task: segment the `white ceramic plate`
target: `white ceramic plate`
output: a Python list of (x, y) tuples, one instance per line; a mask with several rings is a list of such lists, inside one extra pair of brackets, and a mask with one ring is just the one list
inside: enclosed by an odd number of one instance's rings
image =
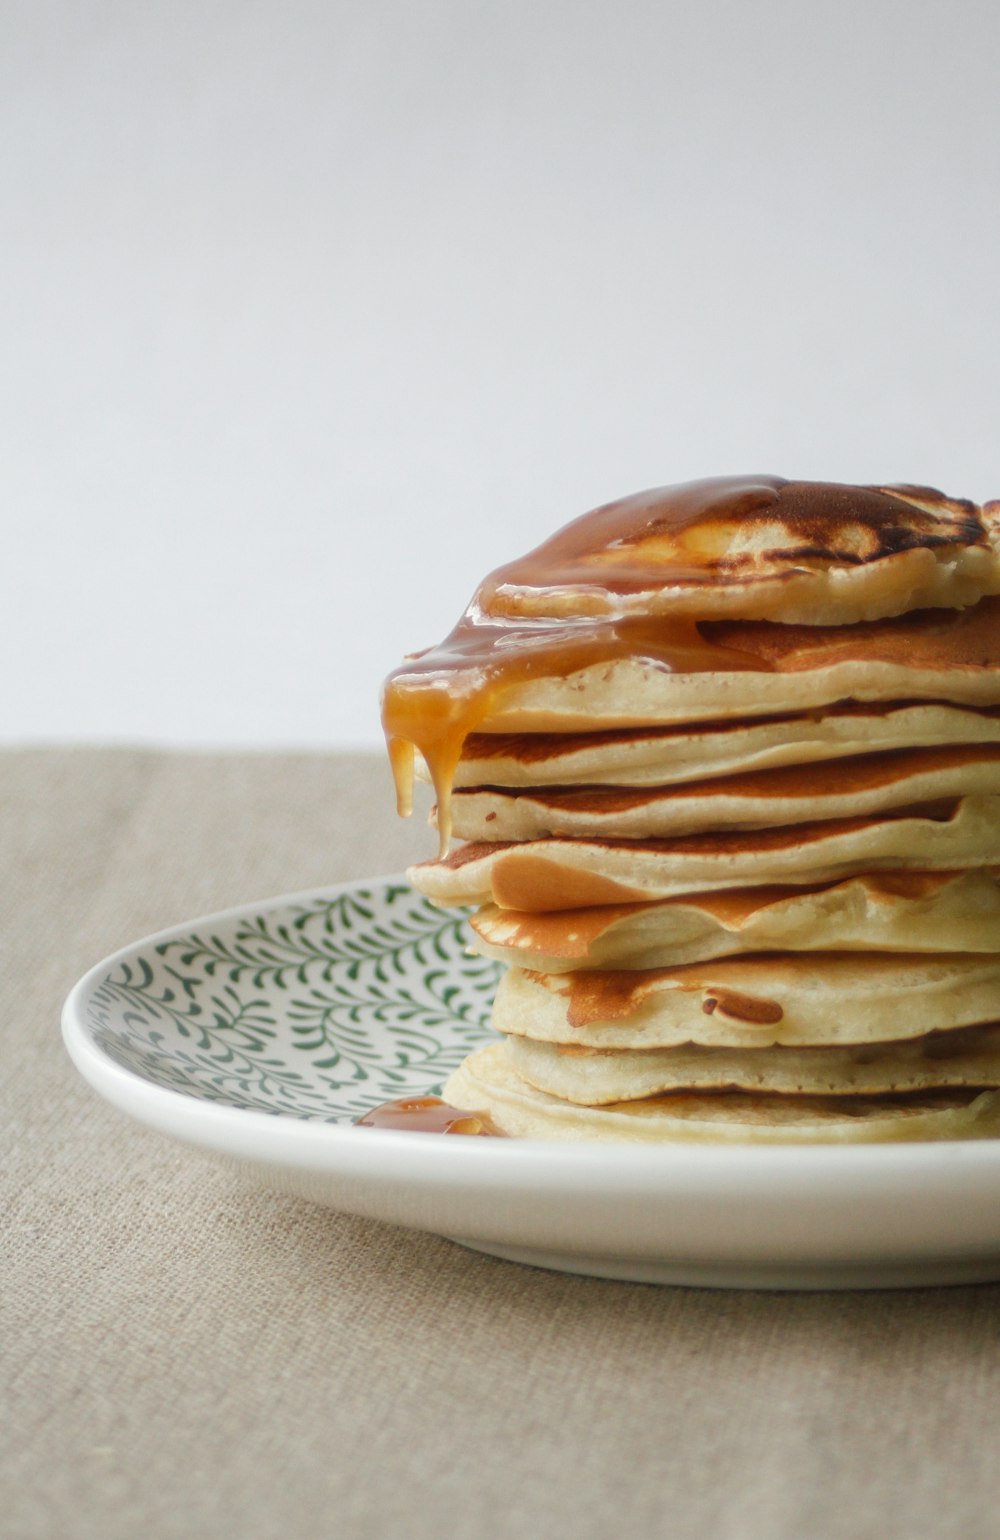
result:
[(464, 1054), (489, 1034), (487, 1015), (498, 966), (466, 952), (462, 913), (434, 909), (397, 877), (249, 905), (175, 928), (125, 948), (90, 971), (71, 992), (63, 1012), (64, 1041), (79, 1070), (108, 1101), (151, 1127), (216, 1155), (271, 1186), (350, 1212), (442, 1234), (499, 1256), (561, 1270), (652, 1282), (741, 1287), (814, 1288), (969, 1282), (1000, 1278), (1000, 1140), (850, 1147), (633, 1147), (477, 1138), (355, 1128), (352, 1123), (366, 1108), (397, 1097), (435, 1092)]

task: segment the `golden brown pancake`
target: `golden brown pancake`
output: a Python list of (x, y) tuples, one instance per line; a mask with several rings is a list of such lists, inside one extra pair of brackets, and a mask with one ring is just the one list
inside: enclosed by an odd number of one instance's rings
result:
[(599, 1106), (677, 1091), (752, 1091), (783, 1095), (868, 1096), (959, 1087), (1000, 1088), (1000, 1024), (995, 1023), (894, 1043), (836, 1047), (731, 1049), (685, 1045), (661, 1050), (627, 1051), (583, 1048), (510, 1037), (505, 1041), (508, 1066), (535, 1088), (579, 1105)]
[(643, 1050), (693, 1044), (709, 1047), (829, 1046), (902, 1040), (1000, 1020), (1000, 954), (810, 953), (786, 952), (720, 959), (668, 969), (604, 971), (598, 970), (551, 975), (515, 968), (504, 973), (496, 995), (492, 1024), (504, 1034), (596, 1048)]
[(527, 842), (474, 842), (457, 848), (444, 858), (410, 867), (408, 875), (418, 890), (441, 905), (492, 902), (504, 908), (533, 912), (669, 898), (686, 893), (776, 884), (811, 885), (872, 871), (943, 871), (1000, 865), (1000, 797), (968, 797), (946, 806), (762, 830), (696, 834), (671, 838), (634, 840), (548, 838)]
[[(409, 875), (434, 902), (485, 904), (474, 922), (481, 951), (510, 964), (495, 999), (494, 1022), (505, 1040), (472, 1055), (444, 1088), (454, 1105), (484, 1110), (505, 1133), (545, 1137), (802, 1141), (967, 1137), (1000, 1134), (1000, 1127), (1000, 802), (1000, 503), (980, 508), (919, 486), (854, 486), (747, 476), (659, 489), (598, 508), (486, 579), (443, 643), (411, 657), (387, 681), (382, 711), (401, 811), (408, 811), (415, 753), (437, 793), (441, 852)], [(452, 829), (467, 844), (448, 852)]]
[[(908, 748), (1000, 742), (1000, 707), (962, 708), (939, 702), (843, 703), (819, 711), (798, 715), (577, 733), (473, 734), (465, 742), (455, 776), (455, 787), (529, 787), (608, 784), (628, 786), (663, 785), (762, 769)], [(428, 780), (426, 767), (418, 761), (417, 776)]]
[(872, 873), (821, 886), (760, 888), (695, 894), (656, 902), (532, 913), (485, 906), (470, 918), (477, 951), (510, 966), (521, 966), (549, 973), (588, 969), (665, 967), (761, 951), (787, 950), (996, 952), (1000, 935), (1000, 877), (986, 868), (962, 872)]
[[(382, 714), (401, 812), (409, 810), (414, 746), (428, 766), (442, 807), (442, 835), (447, 839), (451, 778), (469, 732), (584, 730), (596, 719), (619, 726), (808, 710), (848, 697), (865, 701), (923, 697), (977, 705), (1000, 704), (984, 675), (984, 656), (999, 649), (995, 629), (984, 643), (976, 624), (957, 625), (925, 645), (942, 612), (981, 605), (1000, 590), (997, 516), (929, 489), (852, 487), (753, 476), (687, 484), (609, 504), (569, 526), (531, 554), (490, 575), (445, 641), (407, 659), (385, 682)], [(884, 626), (900, 615), (909, 634), (914, 609), (926, 612), (914, 635), (866, 636), (864, 622)], [(837, 641), (816, 631), (854, 632), (858, 631)]]
[(993, 1091), (961, 1090), (932, 1091), (900, 1096), (850, 1097), (786, 1096), (756, 1093), (680, 1093), (597, 1108), (581, 1107), (537, 1090), (514, 1073), (507, 1062), (503, 1044), (491, 1044), (474, 1052), (445, 1083), (444, 1095), (453, 1105), (480, 1108), (508, 1135), (528, 1138), (600, 1141), (748, 1143), (847, 1143), (996, 1137), (1000, 1130), (1000, 1094)]
[(694, 614), (698, 620), (722, 614), (836, 625), (897, 614), (926, 605), (961, 606), (1000, 590), (1000, 557), (995, 520), (981, 509), (928, 488), (848, 486), (761, 476), (723, 478), (649, 490), (604, 506), (570, 523), (536, 550), (494, 573), (480, 592), (485, 613), (554, 618), (584, 614)]
[(815, 764), (744, 773), (665, 788), (582, 787), (508, 791), (492, 788), (457, 791), (453, 800), (452, 829), (459, 838), (528, 841), (548, 836), (646, 838), (731, 829), (750, 830), (860, 816), (966, 796), (1000, 796), (1000, 744), (895, 751)]
[(927, 610), (893, 619), (849, 626), (783, 625), (766, 622), (738, 622), (699, 626), (698, 631), (712, 647), (723, 649), (714, 668), (709, 654), (699, 668), (671, 667), (640, 644), (631, 654), (582, 663), (579, 668), (514, 677), (504, 688), (481, 696), (471, 729), (487, 732), (566, 732), (752, 717), (819, 710), (848, 699), (865, 703), (926, 700), (978, 707), (1000, 705), (1000, 600), (991, 597), (964, 611)]

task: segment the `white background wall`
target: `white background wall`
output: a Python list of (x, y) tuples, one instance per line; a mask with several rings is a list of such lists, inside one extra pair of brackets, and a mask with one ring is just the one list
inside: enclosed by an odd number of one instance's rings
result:
[(586, 507), (647, 485), (745, 469), (827, 478), (924, 480), (976, 498), (1000, 494), (1000, 10), (993, 0), (682, 0), (79, 0), (0, 0), (0, 519), (1, 736), (7, 741), (84, 738), (214, 744), (374, 744), (377, 682), (398, 657), (446, 631), (483, 573)]

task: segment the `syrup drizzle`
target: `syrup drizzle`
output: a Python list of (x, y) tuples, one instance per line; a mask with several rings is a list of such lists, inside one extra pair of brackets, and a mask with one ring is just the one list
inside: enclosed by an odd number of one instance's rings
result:
[[(498, 569), (484, 580), (457, 625), (440, 644), (411, 656), (389, 676), (383, 688), (382, 719), (401, 815), (410, 814), (415, 747), (427, 764), (437, 799), (441, 854), (447, 853), (451, 830), (451, 788), (466, 737), (495, 713), (503, 693), (536, 678), (563, 678), (591, 666), (632, 658), (672, 673), (793, 671), (834, 660), (838, 642), (853, 656), (866, 640), (895, 645), (892, 621), (846, 628), (788, 626), (771, 622), (698, 621), (693, 614), (649, 614), (645, 596), (668, 589), (693, 591), (720, 580), (739, 582), (739, 555), (731, 550), (733, 524), (771, 518), (780, 499), (780, 517), (795, 535), (795, 557), (819, 556), (837, 528), (860, 525), (879, 531), (879, 555), (930, 536), (919, 527), (933, 517), (906, 503), (906, 519), (900, 523), (900, 499), (875, 488), (850, 488), (761, 477), (703, 480), (638, 494), (582, 515), (525, 556)], [(962, 612), (935, 621), (945, 648)], [(906, 616), (898, 641), (906, 656), (913, 616)], [(919, 488), (926, 500), (947, 504), (940, 494)], [(966, 505), (946, 505), (961, 515)]]
[(455, 1108), (439, 1097), (423, 1096), (398, 1099), (384, 1103), (371, 1109), (356, 1121), (356, 1126), (416, 1132), (473, 1136), (505, 1137), (485, 1112), (470, 1112)]
[(441, 644), (405, 661), (386, 681), (381, 715), (397, 789), (397, 807), (403, 817), (412, 810), (413, 748), (417, 746), (428, 766), (438, 802), (442, 853), (446, 852), (450, 831), (450, 790), (465, 739), (494, 710), (503, 691), (538, 677), (563, 677), (595, 664), (637, 657), (673, 672), (771, 670), (768, 664), (747, 653), (705, 640), (694, 622), (635, 617), (607, 620), (570, 618), (544, 624), (514, 617), (498, 622), (479, 619), (471, 608)]
[[(773, 664), (732, 646), (705, 638), (693, 617), (668, 618), (623, 612), (622, 597), (638, 588), (707, 581), (709, 574), (706, 552), (697, 560), (697, 526), (765, 507), (777, 500), (778, 478), (726, 478), (641, 494), (582, 516), (529, 554), (487, 576), (452, 632), (438, 645), (410, 657), (388, 677), (383, 690), (382, 718), (401, 816), (411, 812), (414, 745), (426, 761), (436, 793), (442, 855), (449, 848), (451, 786), (465, 738), (493, 712), (503, 691), (540, 677), (564, 677), (592, 665), (628, 658), (644, 660), (671, 672), (771, 671)], [(540, 617), (511, 612), (510, 588), (543, 594), (557, 583), (573, 589), (573, 612)], [(686, 542), (682, 561), (667, 559), (661, 538), (668, 527), (674, 540), (682, 533)]]

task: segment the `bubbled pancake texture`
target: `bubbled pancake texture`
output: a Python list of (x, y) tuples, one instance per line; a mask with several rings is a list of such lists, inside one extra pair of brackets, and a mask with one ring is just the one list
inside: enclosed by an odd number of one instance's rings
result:
[[(769, 654), (769, 672), (672, 675), (632, 658), (567, 679), (535, 678), (506, 699), (466, 743), (456, 776), (452, 827), (463, 843), (448, 856), (412, 869), (413, 882), (439, 903), (474, 903), (472, 945), (506, 965), (493, 1012), (499, 1040), (473, 1054), (444, 1087), (454, 1105), (488, 1111), (505, 1133), (541, 1138), (812, 1142), (976, 1137), (1000, 1132), (1000, 615), (995, 516), (918, 489), (892, 489), (898, 522), (887, 529), (865, 520), (813, 527), (810, 556), (801, 519), (790, 540), (772, 517), (708, 534), (718, 579), (701, 597), (704, 613), (735, 617), (719, 625), (720, 640)], [(544, 595), (518, 593), (514, 563), (506, 601), (524, 613), (574, 613), (572, 584)], [(770, 596), (781, 582), (801, 596), (787, 606), (793, 625), (775, 625)], [(634, 598), (653, 614), (684, 604), (666, 589)]]
[[(605, 611), (669, 615), (692, 614), (701, 619), (730, 616), (833, 625), (897, 615), (922, 606), (960, 606), (1000, 590), (1000, 550), (995, 509), (949, 499), (929, 488), (847, 487), (762, 476), (651, 490), (596, 510), (560, 532), (536, 552), (496, 574), (488, 598), (494, 612), (550, 618)], [(701, 509), (692, 522), (681, 516), (690, 496)], [(549, 582), (537, 582), (538, 555), (547, 563)]]

